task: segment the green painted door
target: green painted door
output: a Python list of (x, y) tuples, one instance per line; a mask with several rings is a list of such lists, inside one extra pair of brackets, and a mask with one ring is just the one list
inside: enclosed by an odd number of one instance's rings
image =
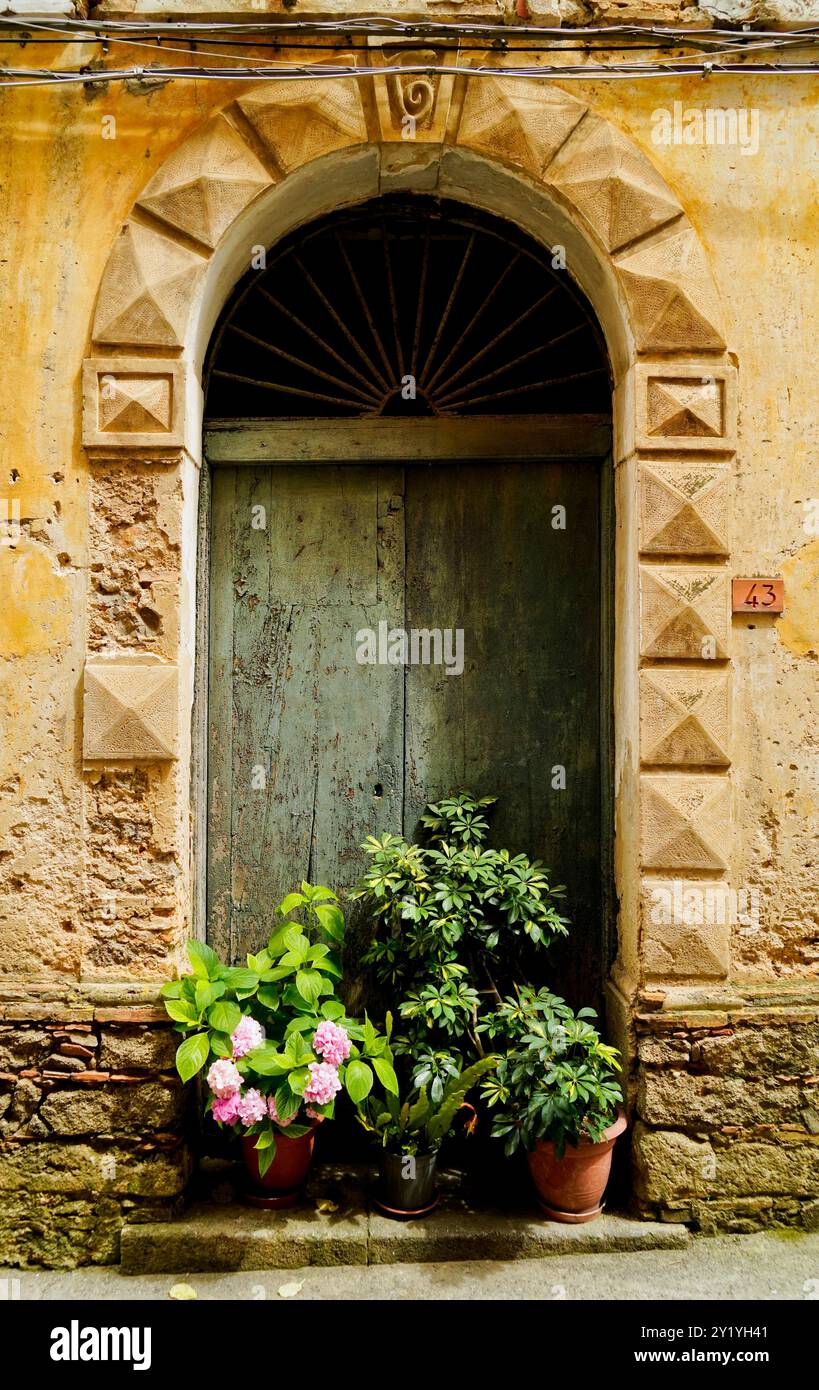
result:
[[(208, 935), (215, 947), (236, 959), (267, 937), (273, 905), (304, 876), (345, 891), (362, 868), (361, 842), (367, 834), (401, 829), (410, 836), (425, 802), (457, 788), (499, 796), (494, 841), (541, 857), (568, 889), (567, 910), (574, 922), (570, 945), (551, 958), (548, 979), (576, 1002), (596, 997), (607, 965), (609, 718), (607, 635), (600, 607), (609, 536), (601, 520), (601, 463), (587, 459), (216, 467), (213, 474), (210, 568), (208, 747)], [(361, 661), (364, 631), (384, 648), (384, 632), (449, 629), (451, 645), (428, 651), (448, 661), (404, 665)], [(458, 672), (458, 629), (463, 633), (463, 671)]]

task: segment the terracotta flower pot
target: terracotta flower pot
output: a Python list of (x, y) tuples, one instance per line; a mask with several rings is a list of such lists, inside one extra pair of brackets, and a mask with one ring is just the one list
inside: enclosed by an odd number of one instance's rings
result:
[(563, 1158), (558, 1159), (552, 1141), (539, 1141), (534, 1151), (527, 1155), (530, 1172), (542, 1210), (552, 1220), (572, 1224), (587, 1222), (602, 1212), (602, 1200), (611, 1170), (613, 1146), (617, 1138), (626, 1128), (627, 1120), (621, 1110), (598, 1143), (583, 1138), (577, 1147), (567, 1144)]
[(276, 1133), (276, 1153), (272, 1163), (262, 1176), (259, 1167), (260, 1152), (255, 1148), (256, 1135), (243, 1136), (241, 1141), (244, 1160), (253, 1188), (246, 1195), (251, 1204), (274, 1207), (284, 1207), (294, 1205), (300, 1198), (312, 1160), (316, 1125), (308, 1133), (298, 1137), (292, 1138), (280, 1133)]

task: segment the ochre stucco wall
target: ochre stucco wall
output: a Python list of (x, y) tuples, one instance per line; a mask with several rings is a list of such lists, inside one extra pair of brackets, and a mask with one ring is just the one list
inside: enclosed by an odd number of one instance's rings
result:
[[(185, 599), (180, 569), (183, 524), (180, 470), (160, 463), (91, 465), (81, 446), (81, 376), (99, 284), (121, 224), (170, 151), (238, 94), (235, 83), (172, 82), (152, 87), (6, 91), (0, 97), (5, 365), (0, 497), (20, 504), (22, 535), (0, 548), (0, 649), (4, 735), (0, 749), (0, 934), (0, 1062), (7, 1084), (0, 1101), (0, 1130), (25, 1146), (29, 1169), (15, 1167), (13, 1222), (32, 1219), (21, 1189), (48, 1206), (46, 1142), (62, 1133), (40, 1110), (59, 1071), (51, 1046), (75, 1025), (90, 1038), (82, 1086), (141, 1080), (172, 1091), (168, 1059), (156, 1039), (150, 998), (191, 925), (188, 760), (115, 770), (82, 771), (82, 673), (86, 655), (138, 652), (175, 660)], [(816, 818), (819, 799), (819, 724), (816, 707), (819, 648), (819, 541), (810, 500), (819, 494), (819, 419), (815, 355), (819, 229), (819, 92), (808, 77), (565, 84), (645, 153), (672, 189), (702, 241), (721, 297), (728, 349), (738, 369), (739, 416), (730, 573), (785, 575), (785, 618), (733, 619), (733, 830), (725, 833), (730, 883), (740, 891), (759, 890), (759, 921), (733, 927), (727, 981), (647, 966), (637, 922), (627, 922), (610, 1027), (640, 1058), (635, 1076), (637, 1194), (643, 1206), (707, 1226), (815, 1218), (818, 1114), (810, 1105), (817, 992)], [(653, 142), (652, 113), (675, 104), (758, 110), (759, 151)], [(123, 1203), (172, 1199), (184, 1184), (184, 1162), (146, 1179), (141, 1164), (151, 1115), (135, 1119), (133, 1106), (122, 1108), (123, 1170), (135, 1174), (113, 1191), (104, 1245), (83, 1247), (89, 1258), (111, 1258)], [(67, 1130), (75, 1159), (85, 1135), (119, 1128), (101, 1091), (99, 1107), (85, 1107), (86, 1131)], [(82, 1154), (60, 1191), (80, 1192), (87, 1227), (98, 1190)], [(37, 64), (76, 65), (98, 50), (38, 48)], [(120, 1073), (98, 1060), (124, 1039), (135, 1047)], [(123, 67), (146, 57), (122, 46), (116, 56)], [(69, 1239), (51, 1252), (56, 1263), (72, 1257)], [(631, 611), (638, 599), (630, 590), (617, 603)], [(35, 1259), (24, 1237), (13, 1249)]]

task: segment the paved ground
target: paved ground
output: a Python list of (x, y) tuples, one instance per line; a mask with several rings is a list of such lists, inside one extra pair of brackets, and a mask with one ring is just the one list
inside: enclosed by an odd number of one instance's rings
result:
[[(695, 1239), (686, 1250), (559, 1256), (528, 1260), (327, 1267), (218, 1274), (122, 1276), (116, 1268), (56, 1272), (0, 1271), (0, 1295), (37, 1300), (68, 1299), (76, 1300), (167, 1299), (173, 1286), (186, 1283), (200, 1299), (392, 1300), (639, 1299), (661, 1300), (684, 1299), (819, 1300), (819, 1235), (761, 1235)], [(5, 1278), (19, 1281), (19, 1286), (3, 1284)]]

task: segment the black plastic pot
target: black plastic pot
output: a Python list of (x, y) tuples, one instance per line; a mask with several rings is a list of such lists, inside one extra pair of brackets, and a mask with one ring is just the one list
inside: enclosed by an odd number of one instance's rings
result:
[(437, 1154), (410, 1155), (398, 1154), (382, 1151), (379, 1156), (379, 1174), (376, 1200), (380, 1208), (387, 1214), (405, 1218), (423, 1215), (433, 1207), (437, 1201), (436, 1188), (436, 1176)]

